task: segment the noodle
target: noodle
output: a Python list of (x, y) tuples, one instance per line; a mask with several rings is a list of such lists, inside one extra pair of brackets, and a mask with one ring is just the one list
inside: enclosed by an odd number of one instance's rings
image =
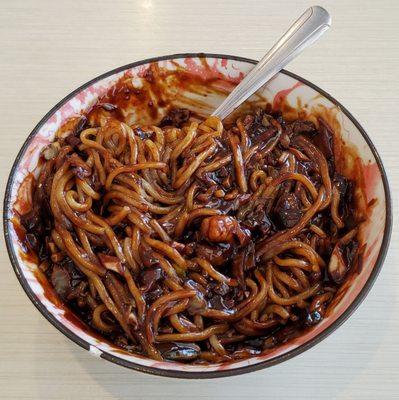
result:
[(160, 126), (133, 125), (102, 115), (97, 124), (90, 119), (67, 137), (57, 135), (56, 153), (44, 162), (34, 194), (32, 211), (20, 218), (28, 234), (36, 238), (41, 267), (58, 294), (79, 317), (117, 346), (159, 360), (200, 363), (233, 361), (259, 354), (291, 338), (286, 331), (296, 332), (320, 322), (339, 285), (347, 275), (358, 254), (357, 229), (353, 227), (355, 216), (351, 184), (335, 169), (334, 159), (316, 146), (313, 135), (326, 135), (309, 121), (284, 121), (281, 116), (258, 110), (224, 126), (218, 118), (190, 119), (188, 110), (174, 110)]

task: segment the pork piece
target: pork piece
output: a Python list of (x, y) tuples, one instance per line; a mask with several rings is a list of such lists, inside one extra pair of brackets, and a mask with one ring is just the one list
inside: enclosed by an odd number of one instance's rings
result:
[(72, 154), (72, 155), (68, 157), (68, 160), (70, 164), (75, 175), (79, 178), (83, 180), (85, 178), (90, 176), (92, 172), (90, 167), (75, 153)]
[(169, 126), (182, 127), (183, 124), (187, 122), (190, 117), (190, 111), (187, 109), (181, 108), (179, 109), (174, 109), (169, 112), (161, 121), (160, 123), (160, 127)]
[(210, 217), (206, 218), (202, 221), (201, 228), (201, 235), (206, 239), (211, 242), (218, 243), (233, 243), (235, 238), (239, 239), (240, 245), (242, 245), (249, 241), (250, 236), (249, 231), (241, 228), (240, 225), (236, 219), (230, 216), (222, 215), (217, 215)]
[(222, 243), (211, 245), (202, 242), (195, 245), (195, 252), (198, 257), (205, 259), (210, 262), (214, 266), (218, 266), (222, 265), (231, 259), (234, 253), (234, 246), (228, 243)]
[(294, 226), (298, 223), (301, 218), (303, 213), (300, 208), (300, 202), (296, 195), (292, 193), (286, 193), (279, 199), (276, 206), (274, 210), (275, 224), (281, 228), (290, 228)]
[(52, 271), (50, 280), (52, 285), (57, 293), (61, 299), (66, 299), (68, 295), (72, 292), (71, 277), (67, 269), (59, 264), (55, 264)]
[(49, 277), (52, 285), (57, 293), (61, 299), (66, 300), (76, 287), (82, 282), (84, 278), (83, 274), (79, 271), (72, 261), (67, 257), (60, 263), (54, 264), (51, 273)]
[(65, 142), (72, 147), (73, 150), (75, 151), (77, 147), (81, 142), (79, 137), (74, 135), (75, 134), (72, 134), (65, 138)]
[(333, 157), (333, 131), (323, 119), (319, 117), (319, 125), (318, 132), (313, 138), (313, 143), (321, 150), (325, 157), (329, 160)]
[(335, 173), (333, 181), (333, 183), (337, 188), (340, 194), (340, 198), (343, 199), (345, 196), (348, 189), (349, 184), (348, 179), (341, 175), (337, 173)]
[(317, 133), (317, 130), (313, 122), (304, 120), (297, 120), (290, 123), (286, 124), (284, 131), (289, 136), (301, 134), (313, 134)]
[(269, 115), (263, 110), (260, 109), (255, 111), (254, 115), (248, 115), (243, 119), (243, 123), (246, 130), (250, 139), (253, 144), (262, 142), (266, 143), (271, 137), (275, 136), (277, 130), (271, 123), (273, 118)]
[(150, 292), (154, 287), (157, 282), (164, 278), (163, 269), (159, 266), (155, 266), (142, 270), (140, 274), (140, 281), (142, 284), (141, 291), (147, 293), (145, 292)]
[(342, 283), (346, 275), (350, 268), (356, 260), (358, 253), (358, 248), (359, 248), (357, 240), (354, 239), (357, 233), (357, 229), (354, 229), (349, 232), (343, 237), (339, 239), (335, 245), (331, 255), (328, 267), (328, 271), (329, 275), (334, 282), (338, 284)]
[(182, 362), (195, 360), (199, 355), (201, 350), (199, 346), (194, 343), (187, 343), (171, 342), (169, 343), (162, 343), (157, 346), (159, 350), (164, 358), (169, 360)]
[(124, 269), (124, 267), (118, 257), (113, 256), (103, 253), (97, 253), (98, 257), (103, 266), (108, 270), (111, 270), (121, 275), (123, 275)]
[(255, 267), (255, 247), (254, 242), (251, 241), (248, 246), (240, 250), (240, 251), (234, 259), (232, 265), (233, 265), (232, 270), (232, 274), (238, 281), (243, 287), (245, 282), (244, 276), (244, 272), (251, 269)]
[(257, 234), (263, 237), (270, 231), (271, 226), (271, 222), (265, 210), (265, 205), (263, 201), (255, 201), (255, 204), (251, 203), (247, 206), (252, 206), (246, 214), (242, 222), (243, 226), (251, 231), (252, 235)]

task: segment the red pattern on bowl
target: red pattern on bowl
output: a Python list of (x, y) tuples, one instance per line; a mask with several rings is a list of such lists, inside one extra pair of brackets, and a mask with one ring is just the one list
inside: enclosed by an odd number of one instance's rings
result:
[[(273, 365), (305, 350), (321, 340), (344, 321), (353, 311), (368, 292), (382, 264), (389, 241), (391, 222), (391, 207), (386, 177), (379, 157), (370, 140), (357, 122), (346, 110), (327, 94), (310, 83), (290, 73), (282, 72), (258, 92), (278, 109), (284, 101), (292, 105), (300, 104), (301, 108), (310, 111), (320, 107), (333, 114), (340, 129), (343, 141), (355, 149), (360, 158), (360, 167), (364, 178), (367, 201), (378, 200), (370, 209), (368, 218), (361, 228), (361, 237), (366, 249), (361, 271), (342, 287), (333, 310), (322, 322), (295, 338), (263, 355), (235, 362), (211, 365), (189, 365), (171, 362), (161, 362), (125, 352), (106, 342), (87, 328), (75, 318), (71, 318), (71, 314), (54, 295), (49, 295), (37, 273), (37, 265), (24, 257), (24, 248), (18, 237), (17, 232), (12, 222), (18, 204), (17, 200), (21, 185), (27, 175), (37, 173), (37, 165), (40, 152), (54, 137), (56, 130), (69, 118), (75, 116), (88, 109), (113, 85), (123, 76), (138, 80), (145, 74), (151, 62), (165, 69), (182, 68), (189, 73), (203, 79), (204, 85), (211, 79), (224, 89), (225, 94), (234, 87), (253, 66), (253, 61), (235, 57), (192, 54), (173, 56), (144, 61), (123, 67), (95, 79), (65, 98), (47, 114), (30, 135), (18, 156), (11, 172), (6, 192), (4, 212), (4, 224), (7, 247), (16, 273), (29, 297), (46, 318), (67, 336), (94, 354), (128, 367), (156, 374), (185, 377), (211, 377), (235, 374)], [(203, 98), (205, 105), (200, 111), (204, 113), (212, 111), (222, 99), (220, 91)]]

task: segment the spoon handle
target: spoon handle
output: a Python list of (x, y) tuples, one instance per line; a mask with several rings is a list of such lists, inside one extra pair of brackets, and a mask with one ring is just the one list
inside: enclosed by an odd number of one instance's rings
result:
[(261, 60), (247, 75), (214, 112), (212, 115), (217, 116), (223, 120), (226, 117), (236, 108), (269, 80), (307, 47), (319, 38), (331, 25), (331, 18), (328, 12), (323, 8), (319, 6), (313, 6), (306, 10), (301, 16), (278, 41)]

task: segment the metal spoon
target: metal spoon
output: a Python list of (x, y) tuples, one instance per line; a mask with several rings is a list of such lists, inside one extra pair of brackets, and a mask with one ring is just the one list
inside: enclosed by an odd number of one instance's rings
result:
[(227, 116), (243, 102), (268, 81), (307, 47), (318, 39), (331, 25), (331, 18), (328, 12), (323, 8), (319, 6), (313, 6), (308, 9), (301, 16), (289, 29), (269, 51), (262, 59), (229, 95), (213, 113), (212, 115), (217, 116), (223, 120)]

